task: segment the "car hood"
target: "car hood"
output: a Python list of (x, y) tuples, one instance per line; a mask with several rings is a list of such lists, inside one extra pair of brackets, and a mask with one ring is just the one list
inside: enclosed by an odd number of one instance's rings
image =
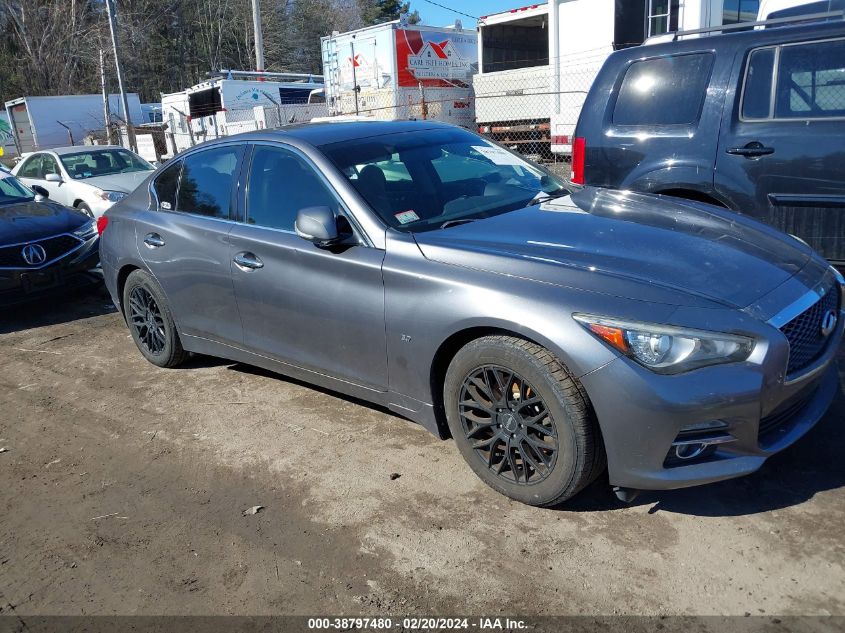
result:
[(744, 309), (802, 270), (813, 254), (809, 247), (754, 220), (705, 204), (652, 195), (587, 187), (552, 201), (478, 221), (414, 235), (423, 255), (431, 260), (619, 296), (682, 305), (706, 305), (713, 303)]
[(90, 218), (79, 212), (49, 201), (36, 202), (32, 201), (6, 205), (0, 205), (0, 247), (9, 244), (17, 244), (72, 231), (89, 222)]
[(148, 170), (146, 171), (130, 172), (126, 173), (102, 176), (96, 176), (77, 181), (107, 191), (114, 191), (127, 193), (132, 193), (153, 171)]

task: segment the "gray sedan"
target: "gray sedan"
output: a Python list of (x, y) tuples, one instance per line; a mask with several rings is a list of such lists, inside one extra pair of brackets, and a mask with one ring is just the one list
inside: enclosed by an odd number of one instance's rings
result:
[(640, 489), (667, 489), (711, 482), (750, 473), (808, 431), (826, 411), (837, 391), (836, 351), (843, 336), (842, 277), (805, 244), (754, 221), (708, 205), (657, 196), (574, 186), (503, 148), (463, 129), (430, 122), (350, 122), (311, 124), (233, 137), (201, 145), (179, 156), (101, 218), (101, 257), (106, 283), (142, 354), (155, 365), (173, 368), (192, 351), (253, 364), (389, 407), (443, 438), (451, 436), (472, 470), (491, 487), (521, 502), (545, 506), (561, 503), (583, 489), (606, 468), (619, 497), (627, 500)]

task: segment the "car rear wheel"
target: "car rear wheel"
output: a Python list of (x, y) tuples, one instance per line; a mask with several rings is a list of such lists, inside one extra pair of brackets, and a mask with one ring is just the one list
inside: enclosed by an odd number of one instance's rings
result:
[(125, 317), (134, 341), (144, 357), (152, 363), (161, 367), (174, 367), (183, 362), (187, 355), (182, 346), (169, 308), (163, 292), (158, 284), (150, 274), (141, 270), (134, 270), (127, 278), (123, 292), (123, 304)]
[(470, 342), (457, 353), (448, 368), (444, 388), (444, 401), (449, 427), (462, 455), (476, 474), (492, 488), (516, 500), (534, 506), (552, 506), (571, 498), (596, 478), (605, 467), (606, 459), (594, 413), (583, 388), (554, 355), (541, 346), (519, 338), (506, 336), (489, 336)]

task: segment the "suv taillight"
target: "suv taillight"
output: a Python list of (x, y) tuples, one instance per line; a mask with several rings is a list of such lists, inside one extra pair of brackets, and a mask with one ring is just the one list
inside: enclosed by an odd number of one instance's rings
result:
[(572, 155), (571, 159), (572, 165), (571, 182), (578, 184), (585, 184), (584, 169), (585, 163), (586, 141), (585, 137), (577, 137), (573, 140), (572, 149)]
[(96, 225), (98, 234), (101, 235), (103, 234), (108, 224), (108, 220), (107, 216), (103, 215), (98, 217), (96, 221)]

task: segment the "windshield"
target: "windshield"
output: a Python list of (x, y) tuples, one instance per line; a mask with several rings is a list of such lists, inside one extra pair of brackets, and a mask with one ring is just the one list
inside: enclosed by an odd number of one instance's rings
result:
[(568, 191), (563, 180), (513, 153), (464, 130), (422, 130), (366, 139), (358, 139), (322, 146), (322, 150), (346, 176), (361, 195), (389, 226), (408, 232), (420, 232), (495, 215), (521, 208), (542, 197), (565, 195)]
[(0, 170), (0, 205), (15, 203), (32, 200), (35, 194), (13, 176), (7, 172)]
[(112, 150), (96, 150), (64, 155), (60, 156), (61, 161), (71, 178), (76, 180), (124, 173), (155, 170), (152, 165), (137, 155), (125, 149), (116, 149)]

